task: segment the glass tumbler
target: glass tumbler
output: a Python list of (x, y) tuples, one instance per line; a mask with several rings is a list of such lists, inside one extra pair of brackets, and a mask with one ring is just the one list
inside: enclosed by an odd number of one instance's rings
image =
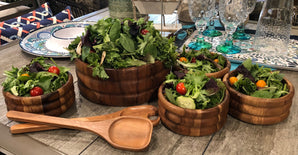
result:
[(277, 56), (286, 55), (288, 50), (288, 46), (290, 39), (290, 35), (292, 23), (292, 18), (293, 0), (266, 0), (263, 6), (258, 22), (255, 36), (253, 44), (254, 48), (259, 52), (268, 55), (273, 56)]

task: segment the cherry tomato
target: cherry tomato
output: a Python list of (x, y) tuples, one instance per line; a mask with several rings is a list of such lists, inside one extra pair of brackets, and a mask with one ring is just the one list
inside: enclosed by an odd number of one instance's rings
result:
[(232, 76), (232, 77), (229, 78), (229, 81), (231, 85), (235, 85), (233, 84), (235, 83), (238, 81), (237, 77)]
[(187, 91), (184, 85), (185, 84), (181, 82), (177, 84), (176, 89), (177, 92), (182, 95), (185, 95)]
[(187, 62), (187, 59), (185, 57), (181, 57), (180, 56), (179, 61), (183, 62)]
[(142, 29), (141, 32), (142, 35), (146, 35), (149, 31), (145, 29)]
[(33, 88), (30, 90), (30, 95), (33, 96), (38, 96), (43, 94), (43, 89), (37, 86)]
[(29, 74), (25, 73), (23, 74), (21, 74), (21, 76), (25, 76), (29, 77)]
[(214, 59), (214, 62), (218, 63), (220, 61), (218, 59)]
[(49, 67), (48, 72), (54, 73), (58, 75), (59, 75), (60, 71), (58, 67), (54, 66), (50, 66), (52, 67)]
[(196, 63), (196, 59), (197, 58), (193, 57), (192, 56), (191, 63)]
[(267, 85), (265, 81), (263, 80), (258, 80), (256, 84), (256, 86), (262, 88), (266, 86)]

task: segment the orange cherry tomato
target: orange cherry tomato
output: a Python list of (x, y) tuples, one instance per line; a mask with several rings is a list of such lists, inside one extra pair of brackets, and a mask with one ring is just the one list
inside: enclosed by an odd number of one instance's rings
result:
[(256, 84), (256, 86), (262, 88), (266, 86), (267, 85), (265, 81), (263, 80), (258, 80)]
[(231, 85), (235, 85), (233, 84), (235, 83), (238, 81), (237, 77), (232, 76), (232, 77), (229, 78), (229, 81)]
[(29, 77), (29, 74), (25, 73), (23, 74), (21, 74), (21, 76), (25, 76)]
[(220, 61), (218, 59), (214, 59), (214, 62), (218, 63)]
[(181, 57), (180, 56), (179, 61), (183, 62), (187, 62), (187, 59), (185, 57)]

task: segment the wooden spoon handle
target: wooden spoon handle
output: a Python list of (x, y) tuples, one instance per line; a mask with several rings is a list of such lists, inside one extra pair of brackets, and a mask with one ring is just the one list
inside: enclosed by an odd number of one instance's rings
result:
[(6, 116), (10, 119), (16, 121), (26, 122), (30, 123), (45, 124), (52, 125), (57, 127), (82, 130), (89, 131), (93, 131), (88, 128), (88, 126), (92, 125), (91, 122), (86, 122), (74, 120), (63, 118), (56, 117), (30, 113), (15, 111), (8, 111)]
[[(48, 125), (41, 124), (23, 123), (25, 124), (17, 124), (10, 127), (10, 130), (12, 134), (24, 133), (40, 131), (50, 130), (59, 129), (59, 127), (52, 126)], [(97, 121), (101, 121), (109, 119), (114, 118), (121, 116), (121, 113), (126, 110), (126, 108), (119, 111), (109, 114), (96, 116), (88, 117), (76, 118), (72, 118), (73, 120), (86, 121), (93, 122)]]
[[(157, 115), (158, 111), (156, 107), (151, 105), (141, 105), (139, 106), (132, 106), (110, 114), (96, 116), (88, 117), (77, 118), (73, 118), (71, 119), (82, 121), (88, 121), (90, 122), (101, 121), (114, 118), (121, 116), (139, 116), (147, 118), (148, 117)], [(10, 130), (12, 134), (24, 133), (31, 132), (41, 131), (59, 129), (58, 127), (46, 125), (39, 124), (25, 123), (23, 124), (18, 124), (11, 126)], [(158, 125), (160, 121), (160, 117), (158, 117), (154, 120), (151, 120), (154, 126)]]

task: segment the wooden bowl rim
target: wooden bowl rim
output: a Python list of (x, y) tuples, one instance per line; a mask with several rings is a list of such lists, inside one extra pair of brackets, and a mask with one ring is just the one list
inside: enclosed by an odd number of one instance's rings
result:
[[(137, 70), (141, 68), (151, 67), (152, 66), (157, 65), (163, 62), (158, 60), (157, 60), (153, 63), (148, 63), (144, 65), (140, 66), (136, 66), (124, 68), (116, 68), (118, 69), (114, 68), (104, 68), (106, 72), (107, 71), (116, 71), (114, 72), (125, 70), (133, 70), (131, 71)], [(77, 61), (82, 64), (84, 64), (88, 68), (92, 69), (94, 67), (90, 66), (89, 65), (89, 64), (85, 62), (84, 62), (80, 59), (76, 58), (75, 61)]]
[(68, 79), (66, 83), (61, 87), (56, 90), (55, 91), (48, 94), (45, 94), (37, 96), (24, 97), (20, 96), (16, 96), (10, 93), (11, 92), (4, 91), (4, 88), (2, 88), (2, 91), (4, 95), (4, 97), (7, 97), (17, 99), (19, 100), (26, 99), (36, 100), (40, 98), (46, 98), (47, 96), (47, 95), (58, 92), (59, 91), (63, 89), (73, 81), (73, 77), (71, 73), (70, 72), (66, 72), (68, 73)]
[[(230, 85), (228, 81), (228, 77), (229, 78), (231, 74), (232, 74), (237, 70), (233, 70), (228, 73), (223, 77), (223, 81), (225, 84), (227, 88), (230, 92), (231, 93), (235, 94), (241, 98), (250, 98), (256, 100), (257, 100), (263, 104), (271, 104), (271, 102), (281, 102), (289, 98), (293, 98), (295, 91), (294, 87), (291, 82), (284, 77), (283, 79), (285, 80), (289, 88), (289, 93), (286, 95), (279, 98), (263, 98), (253, 97), (239, 92), (232, 87)], [(252, 106), (257, 106), (259, 105), (250, 102)]]
[[(169, 102), (165, 97), (162, 92), (163, 86), (164, 88), (164, 83), (159, 87), (158, 94), (158, 99), (160, 99), (160, 102), (158, 103), (161, 103), (163, 107), (172, 112), (178, 115), (179, 116), (184, 116), (179, 113), (189, 113), (202, 114), (206, 114), (212, 112), (216, 112), (218, 111), (218, 107), (224, 107), (223, 103), (229, 102), (230, 95), (228, 90), (226, 88), (225, 92), (225, 96), (222, 102), (216, 106), (211, 108), (205, 109), (190, 109), (182, 108), (177, 106), (172, 103)], [(179, 111), (178, 113), (174, 112), (172, 111)]]

